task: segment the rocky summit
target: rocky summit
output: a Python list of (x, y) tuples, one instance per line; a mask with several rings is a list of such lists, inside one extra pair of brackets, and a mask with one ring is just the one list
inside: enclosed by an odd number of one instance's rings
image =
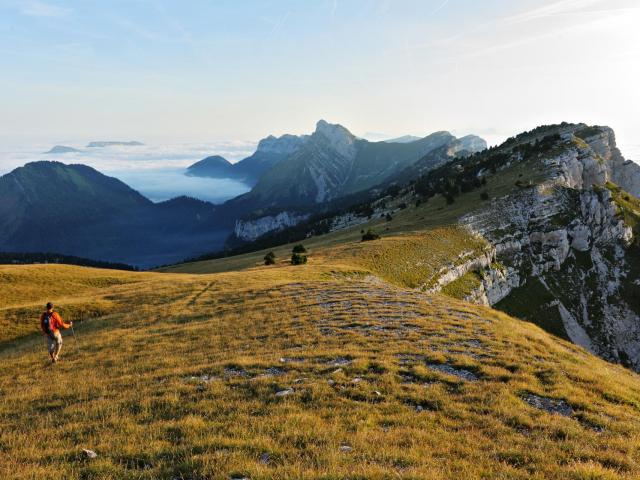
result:
[[(486, 208), (466, 215), (462, 220), (473, 232), (486, 238), (492, 246), (492, 253), (483, 266), (474, 272), (480, 274), (478, 286), (467, 298), (486, 304), (494, 305), (526, 318), (543, 318), (551, 328), (589, 350), (611, 360), (640, 368), (640, 318), (636, 301), (640, 292), (637, 241), (633, 228), (640, 213), (640, 204), (635, 196), (640, 192), (640, 167), (624, 159), (617, 148), (613, 131), (608, 128), (588, 128), (581, 125), (560, 130), (562, 137), (552, 154), (530, 167), (538, 168), (542, 177), (536, 184), (516, 194), (496, 199)], [(507, 161), (520, 161), (516, 156)]]

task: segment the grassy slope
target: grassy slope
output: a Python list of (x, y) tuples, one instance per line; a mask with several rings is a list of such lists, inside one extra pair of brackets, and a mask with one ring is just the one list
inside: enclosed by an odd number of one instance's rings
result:
[(7, 342), (38, 331), (37, 318), (47, 301), (54, 301), (65, 318), (79, 320), (103, 315), (117, 309), (117, 305), (111, 298), (119, 289), (133, 283), (152, 280), (156, 277), (149, 274), (58, 265), (32, 265), (14, 266), (0, 265), (0, 348)]
[[(1, 470), (12, 478), (133, 478), (228, 478), (236, 474), (255, 479), (278, 478), (634, 478), (640, 475), (640, 386), (638, 375), (606, 363), (532, 326), (492, 310), (437, 296), (425, 296), (338, 268), (311, 264), (301, 267), (275, 267), (212, 275), (152, 275), (153, 280), (99, 289), (125, 307), (106, 318), (89, 320), (78, 327), (79, 345), (67, 334), (62, 363), (48, 367), (40, 338), (26, 339), (0, 353), (4, 367), (0, 377)], [(535, 409), (521, 399), (528, 392), (565, 400), (575, 409), (569, 418)], [(480, 381), (464, 381), (427, 366), (445, 364), (474, 373)], [(94, 449), (100, 456), (91, 461), (82, 458), (81, 448)], [(276, 397), (276, 392), (293, 387), (290, 396)], [(338, 367), (336, 359), (347, 359), (352, 362)]]
[[(0, 297), (7, 309), (24, 309), (20, 333), (3, 327), (0, 339), (0, 432), (0, 476), (12, 478), (189, 479), (246, 477), (254, 479), (433, 478), (526, 478), (611, 479), (640, 477), (640, 376), (607, 363), (533, 326), (490, 309), (467, 304), (442, 296), (419, 295), (405, 287), (428, 281), (444, 262), (453, 262), (464, 252), (485, 246), (452, 225), (457, 217), (479, 203), (479, 192), (471, 192), (447, 208), (441, 198), (397, 214), (391, 222), (376, 220), (372, 225), (385, 236), (380, 242), (359, 243), (360, 227), (305, 241), (311, 252), (310, 264), (293, 268), (285, 263), (291, 246), (274, 249), (281, 262), (273, 267), (258, 266), (264, 252), (168, 269), (177, 274), (115, 272), (63, 266), (2, 267)], [(32, 330), (41, 304), (51, 298), (72, 315), (103, 301), (106, 309), (77, 324), (78, 345), (67, 334), (61, 363), (49, 368), (40, 335), (23, 336)], [(574, 411), (568, 418), (534, 408), (522, 399), (528, 392), (567, 402)], [(490, 195), (504, 195), (523, 172), (519, 167), (489, 182)], [(438, 364), (465, 370), (479, 379), (469, 382), (438, 370)], [(95, 449), (99, 456), (93, 460), (83, 458), (81, 448)], [(275, 393), (292, 387), (292, 394), (278, 398)], [(390, 282), (371, 278), (370, 272)]]
[[(417, 207), (412, 206), (393, 215), (393, 219), (390, 223), (383, 219), (375, 219), (365, 224), (309, 239), (303, 242), (312, 252), (322, 252), (333, 262), (344, 260), (339, 254), (344, 251), (344, 245), (357, 247), (361, 237), (361, 230), (371, 228), (382, 234), (391, 241), (404, 238), (405, 235), (425, 234), (429, 235), (436, 229), (455, 227), (459, 217), (482, 205), (479, 192), (485, 191), (492, 197), (499, 197), (510, 193), (518, 189), (515, 185), (516, 180), (529, 180), (536, 181), (541, 178), (539, 166), (526, 163), (516, 165), (496, 175), (488, 177), (486, 187), (457, 197), (454, 205), (447, 205), (442, 197), (436, 197)], [(262, 264), (264, 255), (269, 251), (273, 251), (281, 262), (286, 262), (291, 254), (292, 244), (233, 257), (178, 265), (161, 269), (158, 271), (178, 273), (218, 273), (255, 267)], [(465, 243), (471, 241), (465, 233), (458, 230), (456, 243), (450, 250), (450, 259), (454, 260), (456, 256), (465, 251)], [(347, 254), (347, 262), (351, 259), (352, 255)], [(446, 236), (451, 236), (453, 231), (449, 230)], [(333, 251), (336, 246), (341, 252)], [(425, 247), (430, 247), (426, 241)]]

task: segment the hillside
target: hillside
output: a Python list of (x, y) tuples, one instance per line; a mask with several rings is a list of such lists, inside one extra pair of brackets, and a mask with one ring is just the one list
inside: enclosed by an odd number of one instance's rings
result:
[[(5, 367), (0, 375), (0, 418), (5, 428), (1, 469), (13, 478), (292, 478), (345, 478), (357, 472), (359, 478), (608, 478), (632, 478), (640, 474), (638, 451), (640, 388), (639, 378), (537, 328), (497, 312), (437, 295), (421, 295), (377, 280), (366, 272), (313, 258), (307, 267), (279, 266), (213, 275), (119, 274), (69, 267), (6, 267), (4, 274), (24, 276), (15, 293), (22, 303), (53, 297), (63, 307), (77, 296), (108, 297), (112, 305), (106, 316), (76, 322), (77, 343), (67, 334), (62, 363), (47, 369), (39, 335), (3, 344), (0, 354)], [(47, 291), (46, 275), (55, 275), (57, 292)], [(86, 460), (81, 448), (93, 449), (99, 457)], [(43, 290), (32, 286), (39, 277)], [(53, 413), (57, 428), (50, 428)]]
[(221, 178), (233, 178), (233, 164), (221, 156), (215, 155), (201, 160), (188, 167), (185, 173), (190, 176)]
[[(326, 223), (330, 232), (303, 239), (310, 256), (306, 265), (292, 266), (289, 260), (293, 243), (228, 258), (178, 265), (155, 272), (136, 273), (53, 265), (0, 267), (1, 334), (0, 421), (4, 427), (0, 467), (14, 478), (257, 479), (419, 478), (512, 479), (631, 479), (640, 477), (640, 376), (617, 362), (635, 367), (634, 357), (606, 356), (621, 344), (601, 340), (597, 328), (585, 329), (591, 343), (583, 348), (570, 333), (563, 308), (569, 313), (592, 290), (584, 312), (593, 319), (601, 307), (609, 308), (602, 331), (617, 332), (616, 309), (634, 312), (638, 201), (634, 181), (638, 167), (623, 160), (610, 128), (567, 124), (536, 128), (485, 152), (459, 158), (422, 174), (409, 185), (384, 192), (364, 215), (360, 210), (315, 218), (296, 226), (304, 237)], [(35, 321), (43, 303), (51, 298), (76, 325), (77, 343), (67, 333), (61, 363), (49, 368)], [(370, 228), (382, 235), (378, 240), (361, 242), (361, 234)], [(609, 260), (599, 252), (614, 250), (619, 268), (610, 270)], [(625, 327), (613, 340), (634, 338), (633, 325)], [(264, 266), (262, 256), (273, 249), (276, 265)], [(85, 458), (83, 447), (97, 452), (96, 459)], [(578, 288), (559, 281), (565, 277), (579, 282)]]
[[(638, 260), (637, 233), (640, 204), (636, 195), (640, 192), (640, 167), (624, 159), (616, 146), (614, 132), (606, 127), (563, 124), (554, 126), (543, 126), (510, 139), (501, 146), (448, 162), (419, 176), (404, 188), (390, 189), (365, 205), (313, 217), (291, 228), (259, 238), (254, 244), (268, 247), (312, 237), (306, 242), (317, 249), (357, 241), (361, 232), (371, 228), (383, 234), (382, 243), (396, 242), (397, 248), (379, 254), (398, 263), (394, 268), (404, 275), (388, 275), (389, 266), (385, 266), (378, 273), (403, 285), (434, 293), (441, 291), (472, 302), (495, 306), (515, 316), (533, 321), (552, 333), (568, 339), (609, 360), (640, 370), (640, 307), (638, 303)], [(450, 258), (432, 263), (433, 244), (425, 240), (405, 258), (397, 254), (416, 242), (414, 234), (452, 224), (469, 236), (483, 239), (487, 248), (479, 250), (453, 250)], [(256, 265), (264, 252), (234, 258), (177, 267), (169, 271), (215, 271)], [(331, 258), (341, 258), (342, 248), (330, 252)], [(415, 272), (409, 282), (405, 272)], [(364, 254), (353, 255), (360, 263)], [(333, 232), (325, 236), (317, 236), (318, 232)]]
[(0, 177), (0, 252), (52, 252), (100, 260), (126, 263), (146, 267), (179, 261), (186, 256), (221, 246), (229, 232), (218, 228), (214, 205), (185, 197), (155, 204), (122, 182), (83, 165), (67, 165), (57, 162), (33, 162)]

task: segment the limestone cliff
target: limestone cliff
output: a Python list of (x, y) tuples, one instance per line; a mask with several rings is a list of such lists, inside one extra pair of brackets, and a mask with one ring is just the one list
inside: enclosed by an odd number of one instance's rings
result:
[[(640, 166), (624, 159), (616, 147), (614, 133), (608, 127), (565, 126), (558, 143), (538, 160), (543, 179), (531, 181), (516, 193), (494, 199), (490, 205), (463, 217), (461, 223), (490, 242), (494, 249), (490, 258), (476, 259), (476, 263), (455, 272), (447, 272), (438, 283), (438, 288), (472, 272), (478, 277), (477, 287), (467, 294), (467, 300), (494, 306), (537, 323), (607, 359), (623, 363), (640, 370), (640, 313), (638, 303), (639, 252), (630, 219), (640, 214), (633, 206), (637, 199), (624, 192), (640, 195)], [(512, 165), (522, 160), (515, 152), (505, 164)], [(626, 195), (627, 206), (620, 205)]]

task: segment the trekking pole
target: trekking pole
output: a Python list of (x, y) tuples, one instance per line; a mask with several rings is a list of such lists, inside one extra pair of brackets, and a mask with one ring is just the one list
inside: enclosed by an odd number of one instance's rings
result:
[(75, 343), (77, 351), (79, 352), (80, 350), (78, 344), (77, 338), (74, 330), (73, 325), (71, 325), (72, 334), (74, 338)]

